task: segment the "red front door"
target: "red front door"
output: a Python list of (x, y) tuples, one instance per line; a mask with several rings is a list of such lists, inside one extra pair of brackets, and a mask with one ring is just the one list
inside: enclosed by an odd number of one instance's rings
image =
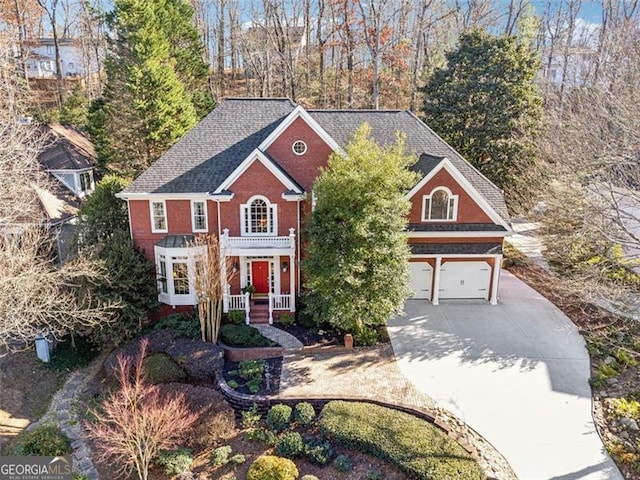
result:
[(266, 294), (270, 292), (269, 283), (269, 261), (253, 261), (251, 264), (252, 279), (253, 285), (256, 289), (255, 293), (260, 294)]

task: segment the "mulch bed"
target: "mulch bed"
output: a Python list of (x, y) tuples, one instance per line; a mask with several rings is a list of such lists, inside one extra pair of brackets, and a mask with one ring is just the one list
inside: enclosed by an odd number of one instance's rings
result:
[(243, 379), (238, 376), (229, 374), (231, 372), (238, 369), (239, 362), (230, 361), (225, 359), (223, 373), (223, 378), (227, 383), (231, 380), (236, 381), (239, 385), (234, 391), (245, 394), (252, 395), (274, 395), (279, 392), (281, 372), (282, 372), (282, 357), (271, 358), (265, 359), (265, 367), (270, 376), (269, 389), (267, 389), (267, 383), (264, 378), (257, 393), (253, 393), (247, 388)]
[(342, 345), (342, 340), (336, 332), (327, 330), (313, 330), (302, 327), (298, 325), (285, 325), (278, 323), (274, 323), (274, 327), (278, 328), (294, 336), (305, 346), (319, 346)]

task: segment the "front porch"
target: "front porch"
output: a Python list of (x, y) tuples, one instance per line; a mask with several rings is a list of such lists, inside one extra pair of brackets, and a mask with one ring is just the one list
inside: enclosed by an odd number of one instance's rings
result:
[(295, 311), (295, 299), (293, 294), (274, 294), (269, 292), (266, 296), (253, 296), (247, 292), (235, 295), (230, 294), (230, 286), (227, 284), (227, 292), (224, 297), (223, 310), (225, 314), (232, 310), (240, 310), (245, 312), (246, 318), (245, 323), (248, 325), (252, 323), (257, 324), (264, 323), (273, 324), (274, 314), (287, 312), (293, 314)]
[[(279, 312), (295, 313), (296, 251), (295, 229), (291, 228), (288, 236), (275, 236), (259, 235), (231, 237), (228, 229), (224, 229), (220, 239), (221, 252), (223, 259), (224, 277), (230, 279), (225, 289), (223, 308), (225, 314), (234, 309), (244, 311), (246, 316), (246, 324), (255, 323), (273, 323), (274, 317)], [(230, 268), (232, 269), (231, 276), (225, 271)]]

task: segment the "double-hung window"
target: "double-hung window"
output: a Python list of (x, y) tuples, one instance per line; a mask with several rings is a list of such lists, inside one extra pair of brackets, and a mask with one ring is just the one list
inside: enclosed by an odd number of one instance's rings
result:
[(206, 201), (191, 201), (192, 223), (192, 228), (194, 232), (205, 232), (208, 230), (207, 225), (207, 218)]
[(152, 232), (157, 233), (162, 233), (167, 232), (166, 204), (164, 200), (160, 201), (150, 201), (151, 212)]

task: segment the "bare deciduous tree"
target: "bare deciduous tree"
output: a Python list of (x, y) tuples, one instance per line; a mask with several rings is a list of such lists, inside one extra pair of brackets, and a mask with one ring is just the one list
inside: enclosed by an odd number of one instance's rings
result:
[(201, 255), (195, 262), (195, 279), (198, 302), (198, 311), (201, 327), (202, 341), (216, 342), (219, 335), (223, 306), (224, 290), (232, 274), (232, 269), (228, 257), (222, 257), (219, 242), (215, 235), (198, 235), (194, 241), (194, 246), (201, 250)]
[(134, 359), (119, 356), (115, 375), (121, 387), (103, 403), (101, 409), (93, 411), (96, 421), (84, 424), (89, 437), (95, 440), (99, 451), (99, 458), (111, 464), (115, 463), (114, 473), (127, 478), (134, 473), (142, 480), (147, 480), (151, 463), (163, 449), (169, 449), (176, 446), (198, 419), (199, 415), (190, 412), (184, 397), (179, 395), (171, 398), (162, 398), (157, 386), (147, 384), (143, 377), (143, 362), (149, 342), (145, 340), (141, 343), (139, 355)]
[(57, 269), (52, 252), (51, 236), (44, 219), (40, 196), (47, 190), (47, 179), (39, 167), (37, 155), (42, 143), (36, 126), (30, 125), (18, 125), (17, 120), (23, 109), (21, 101), (23, 94), (9, 56), (0, 56), (0, 167), (3, 173), (0, 183), (0, 345), (10, 350), (29, 345), (38, 332), (47, 332), (58, 338), (71, 332), (100, 328), (112, 321), (115, 305), (105, 305), (95, 299), (91, 293), (91, 283), (102, 275), (99, 263), (86, 256), (76, 259)]

